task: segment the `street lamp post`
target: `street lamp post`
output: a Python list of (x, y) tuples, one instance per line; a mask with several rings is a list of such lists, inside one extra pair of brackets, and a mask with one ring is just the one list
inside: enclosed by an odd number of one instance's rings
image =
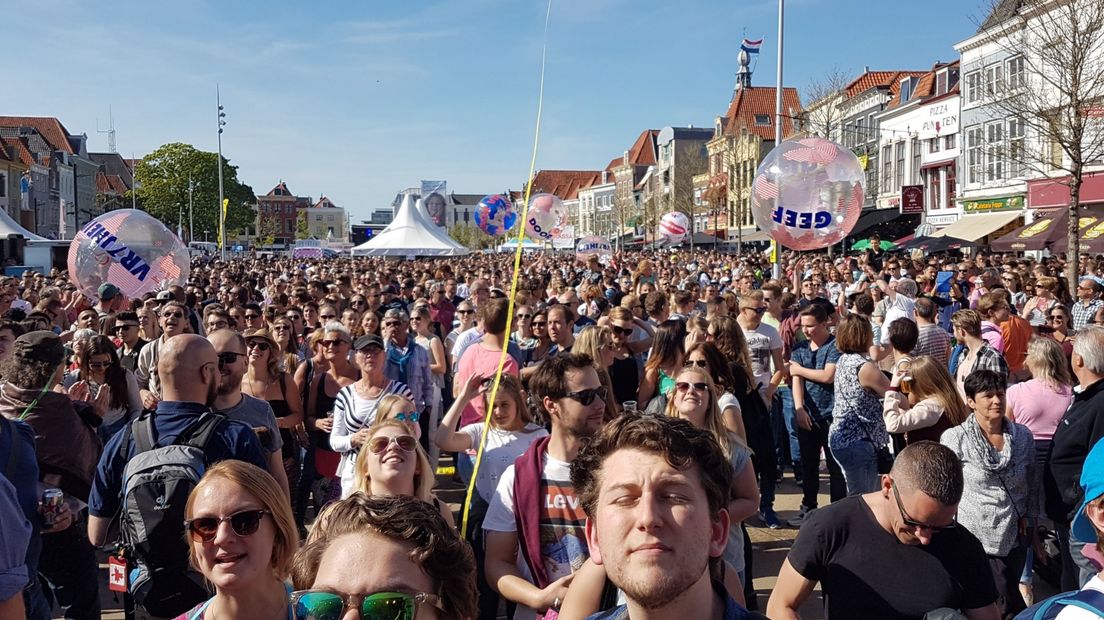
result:
[[(780, 148), (783, 136), (782, 126), (783, 120), (783, 49), (784, 21), (784, 0), (778, 0), (778, 48), (777, 71), (776, 98), (775, 148)], [(773, 267), (773, 277), (777, 279), (781, 278), (781, 259), (782, 253), (780, 245), (776, 241), (775, 252), (775, 259)], [(778, 194), (781, 198), (781, 190)]]
[(223, 127), (226, 125), (224, 108), (221, 104), (219, 88), (216, 83), (217, 123), (218, 121), (218, 183), (219, 197), (217, 206), (217, 210), (219, 221), (220, 245), (220, 258), (225, 261), (226, 257), (225, 247), (226, 243), (226, 237), (224, 207), (223, 163), (221, 147), (221, 138), (223, 131)]

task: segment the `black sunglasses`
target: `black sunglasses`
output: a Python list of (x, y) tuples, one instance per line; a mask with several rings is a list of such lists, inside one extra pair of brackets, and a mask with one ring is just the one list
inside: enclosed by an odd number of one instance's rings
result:
[(942, 532), (955, 529), (958, 525), (956, 520), (952, 520), (951, 524), (940, 526), (933, 526), (919, 522), (908, 516), (904, 509), (895, 481), (891, 481), (891, 487), (904, 524), (910, 527), (927, 529), (933, 532)]
[(255, 348), (261, 351), (268, 351), (270, 347), (269, 343), (265, 341), (255, 340), (253, 341), (247, 342), (247, 348)]
[(225, 518), (211, 517), (202, 517), (185, 521), (185, 527), (189, 532), (193, 542), (211, 542), (216, 537), (218, 529), (222, 522), (229, 521), (232, 529), (236, 535), (244, 537), (256, 533), (262, 519), (270, 511), (258, 509), (239, 512)]
[(607, 398), (607, 389), (603, 386), (599, 386), (601, 387), (569, 392), (563, 396), (575, 400), (584, 406), (588, 406), (597, 398), (605, 402)]
[(233, 352), (225, 352), (217, 355), (219, 369), (222, 370), (226, 365), (234, 363), (238, 357), (244, 357), (245, 354)]
[(633, 333), (634, 329), (630, 327), (628, 328), (622, 327), (615, 325), (611, 325), (611, 331), (616, 334), (627, 336)]

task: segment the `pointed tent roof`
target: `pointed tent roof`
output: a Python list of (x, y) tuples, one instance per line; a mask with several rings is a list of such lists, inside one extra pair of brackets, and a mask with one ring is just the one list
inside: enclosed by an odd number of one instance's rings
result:
[(363, 256), (460, 256), (469, 254), (470, 250), (463, 246), (447, 235), (444, 230), (431, 223), (420, 200), (416, 204), (408, 194), (403, 200), (392, 222), (382, 231), (366, 242), (353, 248), (351, 254)]
[(0, 209), (0, 237), (5, 237), (8, 235), (19, 235), (30, 241), (48, 241), (45, 237), (40, 236), (29, 231), (16, 222), (4, 209)]

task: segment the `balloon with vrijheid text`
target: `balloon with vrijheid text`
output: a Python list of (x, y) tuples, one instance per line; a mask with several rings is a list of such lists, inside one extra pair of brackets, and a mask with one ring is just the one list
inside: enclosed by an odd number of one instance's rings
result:
[(860, 215), (865, 195), (865, 173), (857, 157), (849, 150), (831, 141), (817, 137), (785, 140), (767, 155), (757, 170), (750, 199), (752, 215), (757, 226), (768, 233), (770, 237), (785, 247), (796, 250), (810, 250), (823, 248), (843, 240), (852, 230)]
[(552, 241), (561, 231), (568, 221), (568, 212), (561, 199), (553, 194), (539, 193), (530, 197), (528, 210), (525, 220), (525, 233), (532, 239), (539, 242)]
[(135, 209), (121, 209), (107, 212), (84, 225), (72, 239), (68, 257), (68, 271), (70, 279), (83, 294), (90, 298), (96, 297), (99, 287), (105, 283), (114, 284), (127, 298), (137, 298), (147, 293), (164, 289), (172, 285), (186, 285), (190, 274), (190, 258), (188, 248), (174, 233), (147, 212)]

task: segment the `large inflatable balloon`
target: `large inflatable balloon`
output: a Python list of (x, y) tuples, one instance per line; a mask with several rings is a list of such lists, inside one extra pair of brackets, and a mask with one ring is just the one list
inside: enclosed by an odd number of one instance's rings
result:
[(690, 227), (690, 223), (687, 215), (679, 211), (673, 211), (662, 216), (658, 226), (657, 236), (672, 245), (678, 244), (685, 240), (688, 234)]
[(756, 225), (785, 247), (797, 250), (809, 250), (827, 247), (840, 241), (850, 233), (860, 215), (865, 193), (865, 174), (859, 160), (850, 150), (823, 138), (811, 137), (784, 141), (769, 153), (758, 168), (752, 187), (751, 210)]
[(530, 197), (529, 207), (527, 215), (525, 232), (532, 239), (539, 242), (544, 241), (550, 241), (559, 234), (562, 228), (568, 222), (568, 212), (560, 198), (552, 194), (540, 193)]
[(121, 209), (107, 212), (86, 224), (74, 237), (71, 243), (68, 258), (69, 277), (76, 287), (88, 297), (95, 298), (100, 284), (111, 283), (118, 287), (123, 294), (130, 298), (137, 298), (149, 292), (160, 290), (172, 285), (186, 285), (190, 272), (190, 260), (188, 248), (181, 240), (158, 220), (146, 212), (134, 209)]
[(609, 240), (600, 236), (588, 236), (579, 240), (576, 249), (576, 258), (581, 262), (588, 262), (590, 255), (596, 255), (601, 263), (607, 263), (612, 255), (612, 247)]
[(475, 223), (482, 231), (492, 236), (502, 235), (514, 227), (518, 217), (509, 199), (502, 195), (491, 195), (485, 197), (477, 204), (474, 214)]

